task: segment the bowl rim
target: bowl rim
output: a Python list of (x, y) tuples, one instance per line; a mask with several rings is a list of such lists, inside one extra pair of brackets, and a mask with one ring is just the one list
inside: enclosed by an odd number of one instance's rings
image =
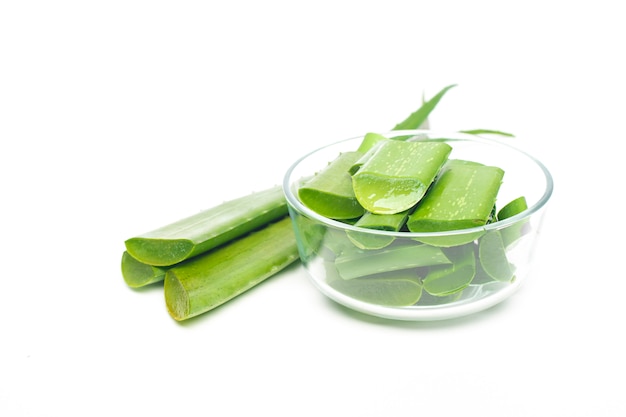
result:
[(488, 138), (480, 135), (457, 132), (442, 131), (427, 129), (416, 129), (412, 130), (394, 130), (381, 134), (389, 138), (400, 136), (429, 136), (426, 140), (455, 140), (476, 142), (498, 147), (503, 147), (515, 152), (527, 158), (541, 170), (545, 177), (546, 185), (542, 196), (532, 205), (522, 212), (503, 220), (476, 227), (436, 232), (398, 232), (361, 228), (336, 220), (328, 218), (317, 213), (305, 206), (294, 193), (292, 184), (296, 179), (292, 179), (293, 173), (302, 162), (314, 154), (326, 149), (347, 142), (362, 138), (366, 135), (356, 136), (334, 142), (314, 149), (296, 160), (287, 170), (283, 179), (282, 189), (288, 204), (303, 214), (333, 228), (377, 235), (405, 238), (428, 238), (461, 235), (502, 229), (527, 218), (544, 207), (550, 199), (553, 192), (554, 184), (552, 175), (546, 166), (539, 160), (527, 152), (513, 145), (494, 138)]

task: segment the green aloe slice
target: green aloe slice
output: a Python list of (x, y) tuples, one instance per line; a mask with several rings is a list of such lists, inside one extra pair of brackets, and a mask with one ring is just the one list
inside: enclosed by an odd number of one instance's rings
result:
[[(466, 229), (485, 225), (490, 218), (504, 174), (503, 170), (497, 167), (456, 160), (451, 160), (442, 170), (442, 172), (427, 194), (418, 205), (407, 221), (407, 228), (413, 232), (435, 232)], [(435, 237), (427, 242), (434, 245), (445, 246), (454, 246), (469, 242), (479, 237), (481, 233), (463, 234), (455, 236)]]
[(347, 280), (369, 275), (386, 272), (419, 267), (443, 264), (449, 264), (450, 261), (441, 249), (433, 246), (416, 243), (391, 245), (379, 250), (346, 252), (338, 255), (335, 261), (335, 265), (338, 272), (343, 279)]
[[(505, 247), (508, 247), (516, 241), (526, 233), (528, 229), (528, 222), (526, 218), (509, 226), (501, 230), (503, 242)], [(511, 201), (501, 208), (497, 215), (497, 221), (503, 220), (518, 214), (528, 209), (526, 198), (522, 196)]]
[(214, 207), (147, 233), (125, 240), (126, 251), (140, 262), (155, 266), (169, 266), (205, 252), (264, 225), (272, 221), (285, 216), (289, 212), (281, 186), (276, 186), (269, 189), (226, 202)]
[(124, 251), (122, 257), (121, 265), (122, 275), (126, 283), (129, 287), (136, 288), (142, 287), (154, 283), (163, 281), (166, 273), (169, 267), (161, 267), (149, 265), (141, 262), (132, 257), (127, 251)]
[(381, 134), (370, 132), (365, 135), (358, 149), (359, 152), (365, 154), (373, 148), (382, 142), (389, 140), (391, 140)]
[(165, 275), (164, 289), (166, 305), (169, 313), (176, 321), (185, 320), (211, 310), (250, 289), (277, 273), (298, 259), (298, 251), (292, 224), (289, 216), (284, 218), (229, 243), (169, 269)]
[(448, 157), (452, 149), (449, 144), (442, 142), (404, 142), (391, 140), (382, 142), (376, 147), (374, 152), (352, 177), (354, 192), (358, 201), (366, 210), (376, 214), (395, 214), (409, 209), (416, 205), (424, 195)]
[(504, 243), (502, 236), (499, 230), (492, 230), (482, 236), (479, 240), (478, 255), (482, 269), (488, 276), (497, 281), (509, 282), (513, 279), (515, 268), (508, 260)]
[[(405, 225), (410, 209), (403, 212), (394, 214), (375, 214), (367, 211), (354, 225), (361, 228), (397, 232)], [(360, 232), (349, 230), (346, 234), (356, 246), (362, 249), (381, 249), (391, 244), (394, 240), (394, 236), (389, 236), (373, 234), (366, 231)]]
[(472, 281), (476, 273), (476, 265), (474, 249), (474, 243), (464, 245), (445, 249), (446, 256), (452, 261), (452, 265), (432, 267), (423, 279), (423, 286), (425, 291), (432, 295), (443, 296), (453, 294), (466, 288)]
[(350, 219), (360, 217), (365, 211), (357, 200), (352, 185), (352, 179), (349, 173), (350, 168), (363, 154), (355, 151), (342, 153), (322, 170), (302, 185), (298, 191), (298, 195), (303, 204), (320, 215), (333, 219)]
[(337, 280), (332, 282), (331, 286), (338, 291), (349, 296), (364, 302), (380, 305), (389, 306), (408, 306), (416, 304), (419, 301), (422, 294), (422, 286), (420, 283), (419, 278), (414, 270), (408, 271), (397, 271), (370, 277), (357, 278), (349, 281)]

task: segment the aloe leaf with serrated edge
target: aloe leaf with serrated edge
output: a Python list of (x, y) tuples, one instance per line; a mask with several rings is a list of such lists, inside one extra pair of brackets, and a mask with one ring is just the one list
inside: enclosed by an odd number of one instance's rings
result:
[(277, 186), (229, 201), (223, 203), (183, 219), (143, 234), (131, 238), (125, 241), (126, 251), (140, 262), (155, 266), (166, 266), (173, 265), (226, 243), (272, 221), (285, 216), (288, 212), (287, 204), (281, 186)]

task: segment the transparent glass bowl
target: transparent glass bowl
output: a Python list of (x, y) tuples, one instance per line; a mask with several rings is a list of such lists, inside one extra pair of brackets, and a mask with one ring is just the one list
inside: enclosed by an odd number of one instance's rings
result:
[[(505, 173), (496, 204), (498, 209), (518, 197), (525, 196), (528, 208), (514, 216), (476, 228), (432, 233), (391, 232), (361, 228), (321, 216), (303, 205), (298, 196), (298, 188), (306, 179), (322, 169), (342, 152), (355, 151), (364, 137), (349, 138), (313, 151), (296, 161), (286, 172), (283, 187), (297, 238), (300, 257), (314, 285), (330, 299), (359, 312), (389, 319), (425, 321), (447, 319), (468, 315), (491, 307), (514, 294), (528, 276), (543, 216), (553, 189), (553, 180), (547, 168), (535, 158), (501, 140), (495, 140), (467, 134), (413, 130), (387, 132), (386, 137), (413, 136), (412, 140), (442, 140), (453, 147), (449, 159), (462, 159), (500, 167)], [(354, 243), (358, 241), (383, 241), (379, 249), (366, 249)], [(447, 264), (431, 265), (428, 259), (443, 255), (450, 260)]]

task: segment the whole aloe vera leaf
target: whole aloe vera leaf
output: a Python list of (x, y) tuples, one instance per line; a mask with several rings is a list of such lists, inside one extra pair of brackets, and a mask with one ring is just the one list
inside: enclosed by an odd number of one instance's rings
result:
[(505, 172), (498, 167), (454, 162), (446, 166), (427, 194), (409, 217), (407, 225), (411, 232), (433, 232), (453, 230), (475, 227), (485, 225), (490, 216)]
[(122, 257), (121, 265), (122, 275), (126, 283), (129, 287), (136, 288), (142, 287), (154, 283), (163, 281), (166, 273), (169, 267), (161, 267), (149, 265), (141, 262), (132, 257), (127, 251), (124, 251)]
[(229, 243), (169, 269), (165, 277), (164, 288), (166, 305), (169, 313), (177, 321), (185, 320), (211, 310), (250, 289), (274, 275), (298, 259), (297, 244), (291, 221), (288, 216)]
[[(400, 213), (383, 215), (367, 212), (353, 225), (366, 229), (373, 229), (377, 230), (398, 232), (405, 224), (409, 214), (410, 209)], [(346, 232), (351, 241), (358, 247), (362, 249), (381, 249), (391, 244), (394, 240), (394, 236), (389, 236), (373, 234), (366, 231), (360, 232), (350, 230)]]
[(342, 293), (364, 302), (387, 306), (409, 306), (417, 303), (422, 295), (422, 286), (416, 273), (413, 269), (406, 271), (396, 271), (371, 277), (356, 278), (348, 281), (339, 279), (334, 281), (330, 284), (333, 288)]
[(126, 251), (140, 262), (155, 266), (170, 266), (197, 255), (230, 241), (235, 238), (263, 226), (272, 221), (285, 216), (288, 212), (287, 204), (280, 186), (276, 186), (269, 189), (255, 193), (226, 202), (204, 211), (144, 234), (125, 240)]
[(463, 245), (450, 248), (444, 250), (447, 257), (452, 261), (452, 265), (439, 266), (431, 267), (429, 271), (423, 279), (423, 286), (425, 291), (432, 295), (441, 296), (446, 296), (463, 290), (471, 283), (476, 273), (476, 265), (474, 247), (473, 243)]
[(391, 140), (381, 143), (373, 154), (352, 177), (354, 192), (358, 201), (366, 210), (376, 214), (392, 214), (401, 212), (412, 208), (424, 195), (439, 171), (446, 161), (452, 149), (446, 142), (404, 142)]
[(350, 168), (363, 154), (359, 152), (353, 151), (342, 153), (322, 170), (307, 181), (298, 189), (298, 195), (303, 204), (320, 215), (333, 219), (347, 219), (356, 218), (364, 214), (364, 210), (357, 200), (352, 185), (352, 179), (349, 173)]
[(456, 86), (455, 83), (444, 88), (429, 100), (423, 103), (419, 109), (411, 114), (403, 121), (397, 124), (392, 130), (405, 130), (418, 129), (423, 123), (427, 122), (428, 117), (435, 108), (443, 96), (452, 88)]
[(335, 259), (335, 265), (337, 270), (342, 278), (347, 280), (374, 274), (405, 269), (442, 264), (449, 264), (450, 261), (441, 249), (433, 246), (414, 243), (408, 244), (392, 245), (380, 250), (347, 252), (340, 255)]

